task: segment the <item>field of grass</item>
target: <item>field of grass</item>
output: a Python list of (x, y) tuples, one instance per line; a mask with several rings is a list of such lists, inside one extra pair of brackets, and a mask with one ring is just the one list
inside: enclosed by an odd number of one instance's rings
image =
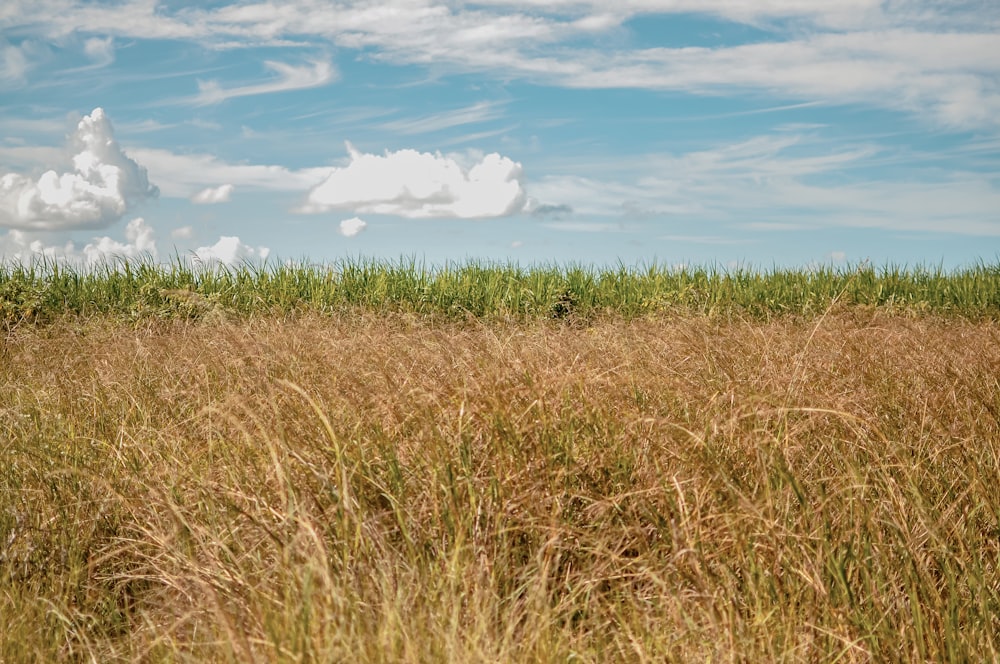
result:
[(49, 266), (0, 269), (0, 661), (383, 662), (992, 661), (1000, 656), (1000, 269), (985, 266), (954, 274), (862, 268), (846, 273), (598, 272), (467, 266), (437, 271), (354, 263), (337, 268), (190, 270), (137, 265), (90, 275)]
[(820, 315), (834, 302), (907, 310), (912, 312), (996, 318), (1000, 313), (1000, 263), (951, 271), (929, 268), (875, 267), (866, 264), (851, 268), (819, 267), (808, 271), (645, 267), (596, 270), (584, 267), (522, 267), (501, 264), (467, 263), (431, 268), (407, 260), (396, 263), (356, 260), (327, 266), (287, 265), (204, 267), (179, 259), (167, 266), (137, 261), (110, 264), (86, 271), (43, 260), (29, 265), (0, 263), (0, 323), (8, 327), (23, 321), (42, 321), (68, 312), (82, 316), (105, 315), (132, 320), (169, 317), (196, 318), (223, 313), (243, 317), (283, 315), (305, 311), (326, 313), (359, 307), (378, 312), (407, 312), (455, 318), (489, 318), (590, 317), (608, 314), (628, 318), (667, 311), (760, 318), (785, 314)]

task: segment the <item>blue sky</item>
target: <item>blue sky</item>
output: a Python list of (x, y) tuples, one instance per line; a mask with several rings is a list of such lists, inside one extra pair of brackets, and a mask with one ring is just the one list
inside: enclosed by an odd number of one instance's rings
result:
[(1000, 3), (976, 0), (619, 0), (446, 0), (237, 2), (6, 0), (0, 7), (0, 255), (9, 260), (43, 253), (91, 263), (111, 255), (198, 256), (204, 260), (335, 261), (343, 257), (415, 258), (436, 264), (473, 259), (542, 263), (783, 266), (872, 262), (958, 266), (1000, 258)]

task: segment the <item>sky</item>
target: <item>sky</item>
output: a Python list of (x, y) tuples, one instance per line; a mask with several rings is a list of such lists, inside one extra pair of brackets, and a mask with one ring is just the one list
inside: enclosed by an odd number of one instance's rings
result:
[(3, 0), (0, 4), (0, 260), (26, 261), (38, 253), (91, 265), (119, 256), (171, 260), (333, 263), (347, 258), (414, 259), (432, 265), (477, 261), (531, 264), (800, 267), (862, 263), (956, 267), (1000, 262), (1000, 3), (992, 0), (362, 0), (251, 2), (157, 0)]

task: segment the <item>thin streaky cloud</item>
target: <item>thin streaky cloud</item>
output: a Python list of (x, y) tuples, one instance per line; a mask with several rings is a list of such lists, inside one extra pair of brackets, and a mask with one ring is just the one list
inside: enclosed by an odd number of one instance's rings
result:
[(386, 131), (407, 135), (429, 133), (464, 125), (482, 123), (502, 117), (503, 115), (500, 105), (494, 102), (479, 102), (470, 106), (416, 118), (395, 120), (383, 123), (380, 128)]
[(128, 152), (144, 164), (164, 195), (188, 198), (205, 189), (207, 184), (221, 182), (227, 183), (243, 189), (278, 192), (296, 192), (309, 190), (327, 177), (333, 169), (323, 167), (299, 169), (289, 169), (280, 165), (257, 164), (233, 164), (209, 154), (180, 154), (164, 149), (136, 148)]
[(521, 125), (515, 124), (502, 127), (497, 129), (460, 135), (450, 138), (442, 140), (439, 143), (442, 147), (474, 143), (476, 143), (485, 139), (503, 135), (515, 130)]
[(190, 100), (196, 105), (209, 105), (218, 104), (233, 98), (275, 93), (319, 87), (334, 81), (338, 75), (331, 62), (319, 60), (303, 66), (297, 66), (270, 60), (263, 65), (277, 74), (276, 79), (265, 83), (231, 87), (224, 87), (217, 80), (199, 81), (199, 94)]
[[(610, 11), (594, 2), (546, 2), (544, 15), (536, 2), (447, 3), (388, 0), (375, 9), (366, 4), (347, 3), (318, 10), (313, 2), (294, 2), (171, 11), (149, 3), (82, 7), (65, 1), (47, 5), (45, 14), (30, 5), (6, 22), (53, 38), (75, 33), (194, 41), (203, 46), (227, 42), (245, 48), (267, 44), (308, 43), (315, 47), (365, 50), (373, 61), (443, 67), (457, 72), (486, 73), (544, 84), (587, 89), (620, 88), (681, 91), (701, 95), (764, 93), (795, 100), (862, 104), (906, 112), (947, 128), (997, 127), (1000, 123), (1000, 96), (993, 81), (1000, 72), (1000, 58), (983, 57), (1000, 51), (1000, 10), (964, 3), (964, 11), (946, 11), (938, 5), (904, 0), (887, 9), (880, 0), (846, 0), (828, 3), (798, 0), (758, 3), (727, 0), (625, 1)], [(578, 46), (579, 41), (622, 28), (610, 20), (580, 22), (586, 17), (672, 15), (696, 13), (760, 26), (775, 33), (775, 40), (731, 46), (668, 48)], [(234, 97), (323, 85), (332, 72), (275, 63), (280, 77), (274, 82), (227, 88), (217, 81), (206, 81), (193, 103), (212, 104)], [(805, 20), (802, 26), (783, 26), (785, 20)]]

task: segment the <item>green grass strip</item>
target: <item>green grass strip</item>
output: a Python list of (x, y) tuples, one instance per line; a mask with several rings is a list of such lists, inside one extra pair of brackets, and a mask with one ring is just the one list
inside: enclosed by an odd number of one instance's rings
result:
[(677, 311), (765, 318), (778, 315), (818, 315), (834, 304), (890, 308), (894, 310), (975, 318), (996, 318), (1000, 312), (1000, 265), (979, 264), (950, 272), (939, 268), (859, 265), (851, 267), (761, 271), (747, 268), (728, 270), (706, 267), (670, 268), (656, 265), (597, 269), (581, 265), (523, 267), (514, 264), (475, 262), (428, 266), (410, 258), (393, 261), (353, 259), (325, 265), (255, 264), (204, 266), (179, 258), (166, 265), (145, 261), (114, 261), (87, 270), (48, 260), (0, 264), (0, 324), (42, 323), (59, 315), (104, 315), (131, 319), (224, 316), (280, 315), (307, 310), (325, 312), (356, 308), (374, 311), (401, 311), (450, 317), (580, 318), (608, 314), (631, 317)]

